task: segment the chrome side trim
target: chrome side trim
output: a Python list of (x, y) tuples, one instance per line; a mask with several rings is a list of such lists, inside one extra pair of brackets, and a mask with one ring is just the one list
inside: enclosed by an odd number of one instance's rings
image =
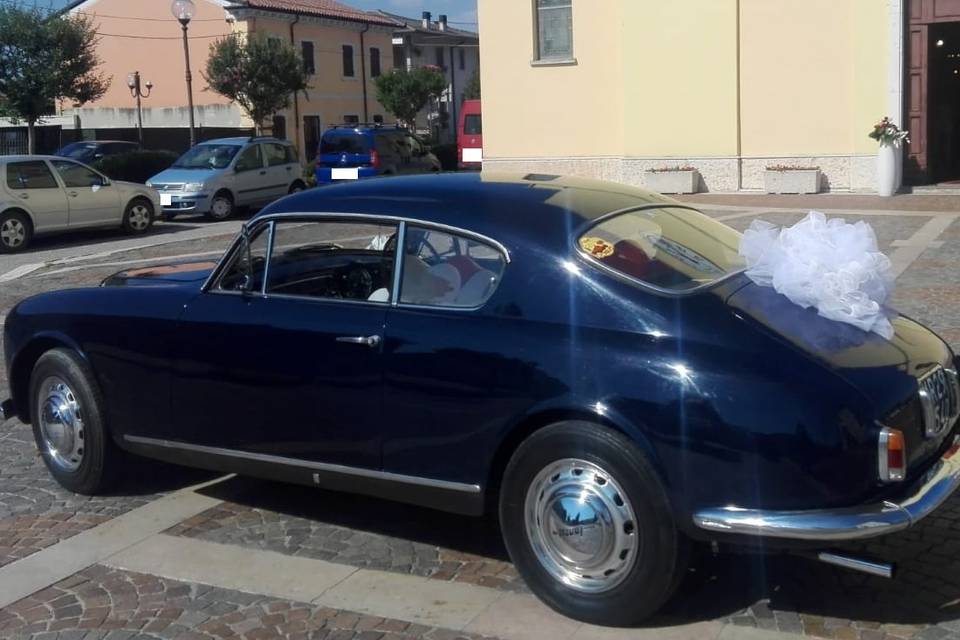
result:
[(822, 552), (817, 555), (817, 559), (822, 562), (852, 570), (889, 579), (893, 579), (894, 568), (891, 564), (874, 562), (827, 552)]
[(860, 539), (884, 535), (908, 528), (934, 511), (960, 487), (960, 454), (956, 443), (930, 470), (915, 492), (900, 503), (882, 502), (846, 508), (803, 511), (774, 511), (728, 506), (701, 510), (694, 514), (693, 521), (698, 528), (719, 533), (803, 540), (834, 541)]
[(379, 480), (473, 494), (481, 493), (480, 485), (454, 482), (360, 468), (243, 451), (137, 436), (125, 435), (124, 440), (132, 443), (180, 450), (253, 461), (301, 468), (335, 474)]

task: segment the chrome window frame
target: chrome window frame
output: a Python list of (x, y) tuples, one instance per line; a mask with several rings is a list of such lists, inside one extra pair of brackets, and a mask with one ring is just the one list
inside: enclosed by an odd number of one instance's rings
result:
[(627, 207), (610, 212), (591, 220), (574, 230), (570, 239), (573, 253), (582, 260), (608, 274), (630, 284), (636, 285), (652, 293), (674, 297), (682, 297), (698, 293), (715, 287), (745, 272), (746, 266), (730, 272), (711, 282), (688, 289), (678, 290), (661, 287), (644, 281), (619, 271), (603, 263), (587, 253), (579, 245), (579, 240), (584, 234), (608, 220), (625, 214), (644, 210), (670, 208), (687, 210), (704, 215), (701, 211), (693, 207), (678, 203), (652, 203), (643, 205)]
[[(459, 312), (474, 311), (484, 306), (489, 299), (481, 305), (473, 307), (452, 307), (398, 302), (403, 264), (403, 247), (405, 243), (407, 225), (419, 226), (469, 238), (490, 245), (501, 253), (507, 266), (512, 262), (509, 250), (501, 242), (479, 233), (453, 226), (417, 219), (390, 215), (326, 212), (282, 212), (262, 216), (247, 222), (201, 287), (201, 292), (222, 295), (256, 296), (262, 299), (276, 298), (304, 300), (340, 304), (366, 305), (378, 308), (398, 308), (455, 311)], [(285, 294), (267, 293), (266, 287), (273, 247), (273, 236), (277, 222), (297, 219), (311, 221), (340, 221), (396, 224), (397, 228), (397, 247), (394, 260), (393, 285), (388, 303), (360, 300), (349, 300)], [(258, 292), (221, 290), (216, 285), (242, 244), (245, 237), (249, 237), (250, 233), (264, 225), (270, 225), (269, 233), (267, 261), (265, 266), (263, 284)]]

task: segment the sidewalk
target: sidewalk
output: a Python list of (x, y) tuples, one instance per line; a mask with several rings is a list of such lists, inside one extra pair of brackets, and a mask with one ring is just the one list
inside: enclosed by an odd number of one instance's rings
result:
[(905, 194), (886, 197), (864, 194), (830, 193), (807, 195), (777, 195), (756, 193), (717, 194), (711, 193), (676, 196), (679, 200), (700, 206), (706, 204), (750, 208), (789, 209), (805, 209), (828, 210), (832, 209), (851, 210), (903, 211), (960, 212), (960, 195), (943, 195)]

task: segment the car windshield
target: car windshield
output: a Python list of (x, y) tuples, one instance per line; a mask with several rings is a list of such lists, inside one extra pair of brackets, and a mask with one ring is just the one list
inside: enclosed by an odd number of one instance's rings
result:
[(673, 291), (682, 291), (708, 285), (742, 269), (743, 262), (738, 252), (740, 233), (696, 211), (678, 206), (662, 206), (632, 210), (606, 219), (591, 227), (578, 238), (578, 245), (581, 251), (606, 267), (630, 278), (658, 288)]
[(227, 167), (240, 149), (242, 145), (230, 144), (201, 144), (190, 149), (175, 162), (171, 167), (186, 169), (222, 169)]
[(342, 133), (328, 133), (324, 135), (321, 141), (320, 150), (320, 154), (340, 154), (344, 153), (353, 154), (362, 154), (369, 153), (369, 143), (367, 137), (351, 132), (346, 132)]
[(88, 143), (72, 143), (60, 149), (56, 155), (69, 158), (82, 158), (87, 156), (96, 149), (96, 144)]

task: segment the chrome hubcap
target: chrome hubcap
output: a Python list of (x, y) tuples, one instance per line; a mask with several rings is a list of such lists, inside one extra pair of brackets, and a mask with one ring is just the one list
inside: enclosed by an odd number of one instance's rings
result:
[(0, 239), (6, 247), (14, 248), (22, 245), (26, 237), (26, 229), (23, 223), (14, 217), (5, 221), (0, 228)]
[(220, 218), (229, 217), (232, 207), (230, 202), (224, 198), (221, 197), (214, 200), (212, 204), (212, 212), (215, 218)]
[(137, 230), (142, 230), (148, 227), (150, 219), (150, 210), (144, 205), (135, 205), (131, 210), (129, 218), (130, 226)]
[(44, 448), (51, 462), (66, 471), (75, 471), (82, 462), (84, 451), (84, 427), (82, 410), (77, 397), (65, 381), (58, 377), (48, 377), (40, 385), (39, 408), (38, 413)]
[(612, 589), (624, 579), (637, 554), (640, 542), (633, 510), (624, 492), (614, 478), (602, 468), (590, 462), (572, 458), (557, 461), (544, 468), (529, 486), (525, 501), (525, 526), (528, 539), (541, 565), (553, 578), (582, 593), (600, 593)]

